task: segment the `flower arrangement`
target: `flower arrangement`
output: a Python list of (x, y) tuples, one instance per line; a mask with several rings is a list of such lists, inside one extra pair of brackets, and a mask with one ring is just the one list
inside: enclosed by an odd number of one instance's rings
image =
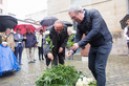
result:
[(91, 78), (87, 78), (86, 76), (82, 75), (80, 75), (80, 77), (76, 83), (76, 86), (97, 86), (95, 81)]
[(42, 75), (41, 73), (41, 76), (37, 79), (36, 84), (36, 86), (96, 86), (96, 82), (95, 82), (91, 79), (86, 78), (81, 72), (79, 72), (72, 66), (58, 65), (59, 66), (55, 66), (51, 68), (46, 69)]

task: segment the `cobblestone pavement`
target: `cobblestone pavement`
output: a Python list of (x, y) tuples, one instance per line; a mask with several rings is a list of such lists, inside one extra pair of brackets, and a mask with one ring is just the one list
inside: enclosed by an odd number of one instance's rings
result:
[[(25, 51), (24, 50), (23, 61), (23, 66), (22, 64), (21, 69), (20, 71), (15, 73), (8, 76), (4, 76), (0, 78), (0, 86), (35, 86), (35, 82), (38, 77), (42, 72), (43, 74), (43, 70), (45, 70), (45, 66), (44, 61), (39, 61), (38, 59), (38, 55), (35, 55), (36, 59), (36, 63), (28, 64), (26, 57)], [(108, 61), (107, 68), (107, 86), (129, 86), (129, 56), (110, 56)], [(87, 66), (87, 62), (85, 62), (79, 61), (79, 56), (77, 56), (78, 61), (76, 60), (70, 61), (66, 61), (67, 66), (68, 65), (72, 65), (75, 66), (78, 70), (83, 71), (88, 77), (92, 78), (92, 75), (89, 70)]]

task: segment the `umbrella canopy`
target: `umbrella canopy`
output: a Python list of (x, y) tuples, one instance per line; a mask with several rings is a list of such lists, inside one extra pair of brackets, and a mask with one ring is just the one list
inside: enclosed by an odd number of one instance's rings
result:
[(34, 33), (36, 29), (33, 25), (27, 24), (19, 24), (21, 25), (17, 25), (14, 29), (14, 31), (20, 30), (20, 33), (24, 35), (25, 34), (28, 32)]
[(16, 18), (10, 16), (6, 16), (2, 15), (0, 17), (0, 32), (4, 32), (7, 28), (13, 29), (18, 23)]
[(55, 17), (46, 17), (39, 23), (43, 26), (49, 26), (53, 25), (56, 20), (59, 20)]
[(127, 26), (126, 22), (129, 18), (129, 14), (125, 15), (125, 16), (120, 22), (122, 29), (123, 29)]
[(66, 21), (62, 21), (67, 27), (71, 27), (72, 25), (70, 22)]

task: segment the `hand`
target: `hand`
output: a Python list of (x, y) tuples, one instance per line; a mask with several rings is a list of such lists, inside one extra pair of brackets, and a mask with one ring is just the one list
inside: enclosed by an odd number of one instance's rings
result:
[(74, 43), (72, 47), (70, 48), (75, 51), (75, 49), (76, 51), (79, 47), (78, 43)]
[(54, 58), (53, 54), (49, 52), (47, 55), (50, 60), (53, 60)]
[(66, 57), (71, 57), (73, 53), (73, 50), (71, 50), (66, 53)]
[(59, 49), (59, 53), (62, 53), (63, 52), (63, 48), (61, 46)]

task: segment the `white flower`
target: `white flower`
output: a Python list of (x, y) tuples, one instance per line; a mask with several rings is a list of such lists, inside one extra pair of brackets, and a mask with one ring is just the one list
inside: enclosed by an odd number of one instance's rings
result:
[(89, 83), (95, 80), (92, 79), (94, 78), (88, 78), (87, 81)]
[(87, 78), (85, 77), (83, 77), (83, 86), (87, 86), (88, 84)]
[(76, 86), (83, 86), (83, 82), (81, 78), (79, 78), (76, 84)]

